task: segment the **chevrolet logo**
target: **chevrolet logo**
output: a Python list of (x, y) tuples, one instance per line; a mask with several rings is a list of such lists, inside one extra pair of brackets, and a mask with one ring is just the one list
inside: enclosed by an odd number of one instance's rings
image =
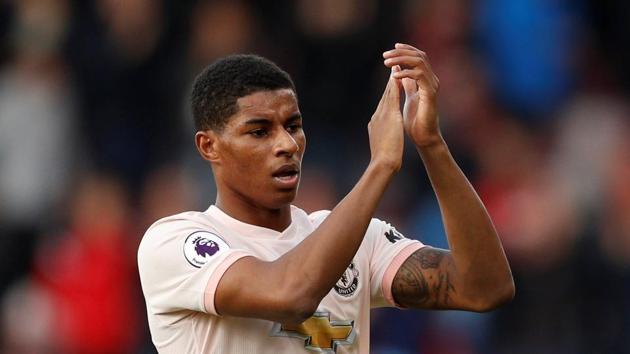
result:
[(305, 348), (312, 351), (331, 354), (336, 353), (336, 349), (338, 345), (343, 345), (352, 344), (356, 336), (353, 321), (330, 321), (330, 313), (326, 312), (315, 312), (314, 315), (302, 323), (297, 325), (290, 325), (275, 323), (269, 336), (298, 338), (305, 341)]

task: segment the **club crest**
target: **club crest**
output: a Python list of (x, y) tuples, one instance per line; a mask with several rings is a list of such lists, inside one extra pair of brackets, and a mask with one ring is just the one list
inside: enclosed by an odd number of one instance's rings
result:
[(359, 280), (359, 272), (353, 261), (344, 272), (341, 277), (338, 281), (334, 286), (334, 290), (340, 295), (345, 297), (349, 297), (353, 295), (358, 288)]
[(404, 236), (394, 228), (392, 227), (391, 229), (386, 232), (385, 231), (385, 236), (388, 240), (389, 242), (394, 243), (402, 239), (404, 239)]
[(184, 242), (184, 256), (189, 263), (195, 267), (199, 268), (208, 262), (212, 258), (226, 251), (229, 247), (226, 242), (217, 235), (206, 231), (198, 231), (189, 235)]

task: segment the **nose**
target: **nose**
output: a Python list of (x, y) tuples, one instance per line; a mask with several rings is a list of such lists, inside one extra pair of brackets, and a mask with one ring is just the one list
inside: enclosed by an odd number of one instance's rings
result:
[(299, 145), (295, 139), (290, 133), (283, 129), (278, 135), (278, 138), (274, 148), (274, 155), (278, 157), (284, 155), (291, 156), (299, 151)]

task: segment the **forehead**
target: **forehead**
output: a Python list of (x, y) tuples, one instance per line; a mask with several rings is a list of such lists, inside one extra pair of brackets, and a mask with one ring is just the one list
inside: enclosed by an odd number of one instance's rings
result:
[(251, 116), (273, 118), (277, 117), (280, 118), (289, 116), (299, 112), (299, 109), (295, 93), (290, 89), (281, 89), (277, 90), (259, 91), (240, 98), (237, 101), (238, 111), (233, 118), (251, 118)]

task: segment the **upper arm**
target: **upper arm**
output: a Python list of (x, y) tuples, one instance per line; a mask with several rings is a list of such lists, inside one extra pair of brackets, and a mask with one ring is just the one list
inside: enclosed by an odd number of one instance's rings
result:
[(422, 243), (416, 240), (406, 238), (390, 224), (378, 219), (373, 219), (366, 235), (364, 249), (368, 251), (370, 275), (370, 285), (371, 307), (395, 306), (395, 302), (392, 296), (391, 287), (393, 279), (397, 271), (407, 258), (418, 249), (424, 246)]
[(479, 279), (489, 278), (488, 274), (481, 274), (479, 270), (471, 268), (467, 269), (457, 269), (451, 251), (430, 247), (425, 247), (418, 250), (408, 257), (399, 269), (392, 283), (392, 295), (396, 303), (404, 307), (428, 309), (450, 309), (483, 312), (491, 310), (510, 300), (513, 296), (513, 287), (511, 283), (506, 286), (499, 282), (493, 283), (491, 287), (485, 286), (479, 287)]
[(451, 256), (450, 251), (426, 246), (416, 251), (406, 259), (395, 275), (392, 285), (392, 294), (396, 303), (404, 307), (430, 309), (471, 309), (466, 300), (462, 298), (456, 285), (457, 281), (454, 264)]

